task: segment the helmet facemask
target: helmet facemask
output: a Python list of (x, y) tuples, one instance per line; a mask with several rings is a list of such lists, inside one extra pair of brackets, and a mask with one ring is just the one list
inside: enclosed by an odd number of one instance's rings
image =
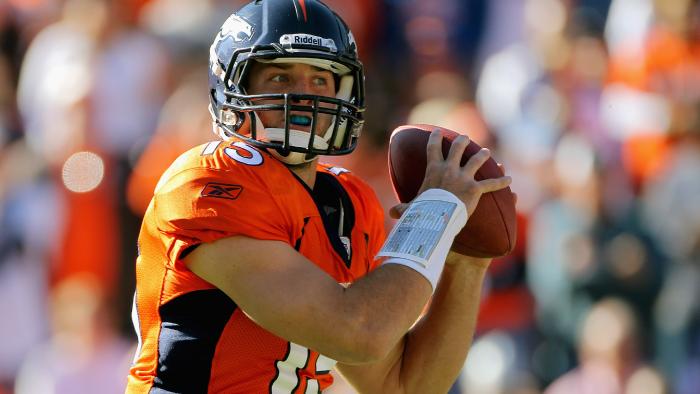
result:
[[(252, 47), (249, 51), (236, 51), (222, 76), (226, 100), (220, 107), (217, 125), (227, 137), (234, 136), (259, 147), (267, 148), (279, 159), (288, 164), (299, 164), (313, 160), (318, 155), (340, 155), (350, 153), (356, 146), (363, 122), (362, 113), (364, 109), (356, 98), (363, 97), (363, 78), (361, 70), (355, 63), (341, 63), (335, 58), (314, 48), (284, 48), (279, 45), (269, 48)], [(245, 87), (253, 61), (264, 63), (302, 63), (332, 72), (337, 82), (335, 97), (290, 93), (248, 94)], [(261, 121), (259, 113), (265, 111), (280, 111), (284, 117), (284, 127), (268, 127)], [(301, 117), (309, 120), (309, 131), (298, 130), (293, 123)], [(330, 116), (330, 126), (321, 131), (321, 116)]]

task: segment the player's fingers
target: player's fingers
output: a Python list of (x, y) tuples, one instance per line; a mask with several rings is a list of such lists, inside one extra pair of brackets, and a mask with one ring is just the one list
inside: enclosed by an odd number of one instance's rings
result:
[(461, 159), (466, 148), (469, 144), (469, 139), (466, 135), (461, 135), (454, 139), (450, 148), (446, 161), (452, 165), (460, 166)]
[(442, 140), (443, 138), (439, 128), (435, 128), (431, 133), (429, 137), (426, 149), (427, 159), (428, 163), (434, 162), (438, 162), (444, 160), (444, 157), (442, 153)]
[(503, 176), (505, 177), (486, 179), (478, 182), (482, 191), (482, 193), (486, 193), (491, 192), (502, 189), (510, 185), (513, 179), (509, 176)]
[(391, 218), (396, 219), (400, 218), (403, 213), (408, 208), (410, 204), (406, 203), (401, 203), (390, 208), (390, 209), (389, 213)]
[(490, 151), (486, 148), (482, 148), (482, 149), (471, 157), (469, 159), (463, 168), (466, 173), (470, 176), (473, 177), (481, 166), (489, 159), (490, 155)]
[(506, 170), (505, 166), (501, 163), (497, 163), (498, 166), (501, 171), (502, 175), (505, 175), (506, 174)]

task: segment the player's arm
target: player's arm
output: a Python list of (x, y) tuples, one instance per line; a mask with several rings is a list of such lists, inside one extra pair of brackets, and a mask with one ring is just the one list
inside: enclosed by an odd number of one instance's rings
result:
[(463, 365), (470, 347), (476, 324), (481, 287), (490, 259), (479, 259), (450, 253), (443, 274), (428, 311), (394, 348), (386, 358), (378, 362), (360, 365), (337, 364), (337, 368), (346, 379), (361, 393), (446, 393), (456, 379)]
[(349, 363), (363, 363), (383, 359), (415, 321), (431, 295), (431, 286), (425, 278), (412, 269), (396, 264), (387, 264), (345, 289), (310, 261), (284, 242), (259, 240), (236, 236), (199, 246), (185, 258), (186, 264), (194, 273), (218, 287), (233, 299), (242, 310), (258, 324), (280, 337), (315, 350), (333, 359)]
[[(488, 266), (491, 260), (476, 258), (450, 253), (429, 309), (425, 315), (402, 339), (384, 360), (366, 365), (350, 365), (339, 363), (336, 367), (361, 393), (445, 393), (451, 387), (463, 365), (471, 343), (476, 324), (482, 283)], [(468, 176), (475, 171), (473, 165), (480, 167), (482, 160), (475, 160), (476, 156), (486, 154), (482, 151), (468, 161), (464, 168)], [(428, 163), (441, 163), (441, 154), (431, 149), (432, 139), (428, 147)], [(407, 205), (403, 204), (392, 209), (392, 216), (397, 217)], [(454, 144), (469, 144), (464, 138), (455, 140)], [(430, 186), (435, 181), (427, 178), (423, 184)], [(468, 211), (473, 212), (475, 204)], [(500, 178), (497, 182), (501, 182), (506, 178)], [(475, 185), (470, 180), (465, 183)]]
[[(186, 257), (185, 264), (196, 274), (226, 292), (254, 321), (275, 334), (345, 363), (362, 363), (385, 358), (416, 320), (430, 296), (442, 268), (451, 240), (447, 235), (448, 243), (441, 258), (424, 270), (416, 264), (403, 266), (398, 258), (391, 264), (386, 263), (346, 289), (284, 242), (258, 240), (237, 236), (200, 245)], [(463, 168), (458, 163), (469, 140), (456, 140), (447, 159), (442, 158), (440, 133), (433, 133), (428, 144), (429, 163), (423, 189), (444, 189), (452, 193), (436, 192), (449, 200), (458, 196), (471, 213), (482, 193), (499, 189), (508, 185), (509, 179), (474, 181), (474, 173), (488, 157), (487, 151), (473, 156)], [(452, 239), (460, 228), (451, 228)]]

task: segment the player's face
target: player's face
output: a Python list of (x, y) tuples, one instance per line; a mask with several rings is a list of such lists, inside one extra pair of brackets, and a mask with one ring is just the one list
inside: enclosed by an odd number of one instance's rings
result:
[[(253, 62), (248, 83), (248, 94), (281, 93), (311, 94), (322, 96), (335, 97), (335, 81), (331, 72), (307, 64), (291, 63), (269, 64)], [(258, 111), (257, 113), (265, 127), (284, 128), (285, 116), (283, 111)], [(311, 120), (311, 114), (307, 112), (298, 112), (292, 111), (290, 120), (292, 129), (310, 132)], [(333, 115), (319, 114), (317, 120), (317, 133), (325, 132), (328, 128)], [(303, 100), (294, 104), (305, 105), (314, 105), (312, 100)], [(257, 103), (280, 103), (282, 100), (265, 100)]]

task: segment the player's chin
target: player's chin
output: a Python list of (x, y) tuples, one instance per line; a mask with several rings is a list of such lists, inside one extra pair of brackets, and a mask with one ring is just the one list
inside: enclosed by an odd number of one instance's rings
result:
[[(312, 131), (311, 125), (290, 124), (290, 129), (291, 129), (307, 133), (311, 133)], [(314, 133), (318, 136), (324, 135), (329, 126), (328, 125), (323, 123), (319, 123), (314, 129)]]
[(307, 133), (310, 133), (311, 131), (311, 127), (309, 126), (304, 126), (295, 124), (291, 124), (290, 127), (290, 129)]

